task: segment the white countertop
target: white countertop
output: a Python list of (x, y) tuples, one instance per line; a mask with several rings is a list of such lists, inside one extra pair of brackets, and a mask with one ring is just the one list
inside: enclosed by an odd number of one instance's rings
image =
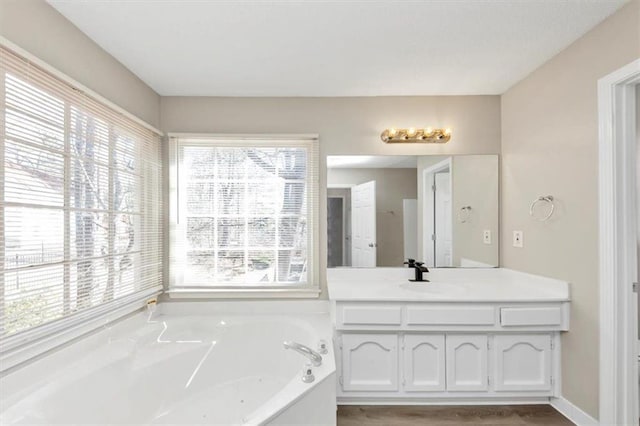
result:
[(406, 268), (333, 268), (327, 270), (327, 281), (330, 301), (349, 301), (454, 302), (565, 302), (570, 300), (569, 283), (563, 281), (502, 268), (472, 269), (448, 268), (435, 268), (423, 275), (431, 282), (423, 283), (408, 282), (408, 278), (413, 276), (413, 270)]

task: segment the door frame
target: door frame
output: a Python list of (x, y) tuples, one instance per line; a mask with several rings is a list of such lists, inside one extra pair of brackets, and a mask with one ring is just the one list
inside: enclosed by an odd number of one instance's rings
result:
[(599, 420), (601, 424), (628, 424), (637, 423), (639, 409), (638, 404), (637, 317), (636, 294), (632, 292), (632, 282), (637, 281), (635, 188), (636, 170), (635, 86), (640, 83), (640, 58), (598, 80), (599, 158), (599, 257), (600, 317)]
[[(435, 199), (433, 199), (433, 192), (431, 187), (434, 183), (434, 175), (438, 172), (449, 168), (450, 178), (450, 182), (452, 190), (453, 169), (452, 158), (448, 158), (428, 167), (423, 170), (422, 180), (423, 185), (421, 209), (422, 217), (422, 249), (423, 261), (430, 267), (435, 265), (435, 244), (431, 235), (435, 233), (435, 223), (434, 221), (435, 211), (433, 211), (431, 216), (427, 215), (426, 201), (430, 196), (432, 200), (431, 205), (435, 205)], [(434, 246), (433, 252), (434, 254), (433, 261), (433, 265), (428, 264), (426, 257), (426, 248), (429, 242)], [(453, 252), (453, 241), (452, 243), (452, 254)]]
[[(344, 196), (331, 196), (331, 197), (327, 194), (326, 196), (328, 205), (328, 198), (343, 198), (343, 239), (342, 243), (343, 247), (343, 257), (342, 262), (344, 267), (347, 262), (347, 258), (351, 257), (350, 252), (348, 255), (346, 250), (347, 246), (347, 236), (350, 240), (351, 236), (350, 233), (351, 229), (347, 230), (347, 208)], [(327, 184), (327, 189), (350, 189), (356, 184), (342, 184)]]

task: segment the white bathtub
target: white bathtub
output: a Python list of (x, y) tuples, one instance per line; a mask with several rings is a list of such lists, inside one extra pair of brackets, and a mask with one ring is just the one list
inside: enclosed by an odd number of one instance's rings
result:
[[(335, 366), (331, 340), (331, 326), (326, 302), (182, 302), (160, 304), (154, 314), (142, 312), (0, 378), (0, 424), (222, 424), (226, 425), (283, 424), (335, 424)], [(296, 352), (283, 349), (283, 340), (292, 340), (315, 348), (321, 339), (328, 342), (329, 353), (323, 356), (323, 365), (313, 368), (315, 382), (308, 384), (301, 381), (301, 374), (307, 359)]]

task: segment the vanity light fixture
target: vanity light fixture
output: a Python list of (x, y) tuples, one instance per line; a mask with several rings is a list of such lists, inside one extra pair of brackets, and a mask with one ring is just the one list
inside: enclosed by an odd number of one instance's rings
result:
[(445, 143), (449, 141), (451, 137), (451, 129), (433, 129), (429, 127), (425, 128), (416, 128), (400, 129), (392, 128), (386, 129), (382, 132), (381, 137), (382, 141), (386, 143), (419, 142), (426, 143)]

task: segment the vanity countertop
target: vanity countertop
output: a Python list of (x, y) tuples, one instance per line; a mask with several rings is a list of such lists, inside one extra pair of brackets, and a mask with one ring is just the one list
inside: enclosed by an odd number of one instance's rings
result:
[(407, 268), (336, 268), (327, 270), (327, 281), (330, 301), (358, 301), (437, 302), (566, 302), (570, 300), (569, 283), (562, 281), (503, 268), (472, 269), (434, 268), (424, 275), (431, 282), (423, 283), (414, 283), (407, 280), (414, 271)]

